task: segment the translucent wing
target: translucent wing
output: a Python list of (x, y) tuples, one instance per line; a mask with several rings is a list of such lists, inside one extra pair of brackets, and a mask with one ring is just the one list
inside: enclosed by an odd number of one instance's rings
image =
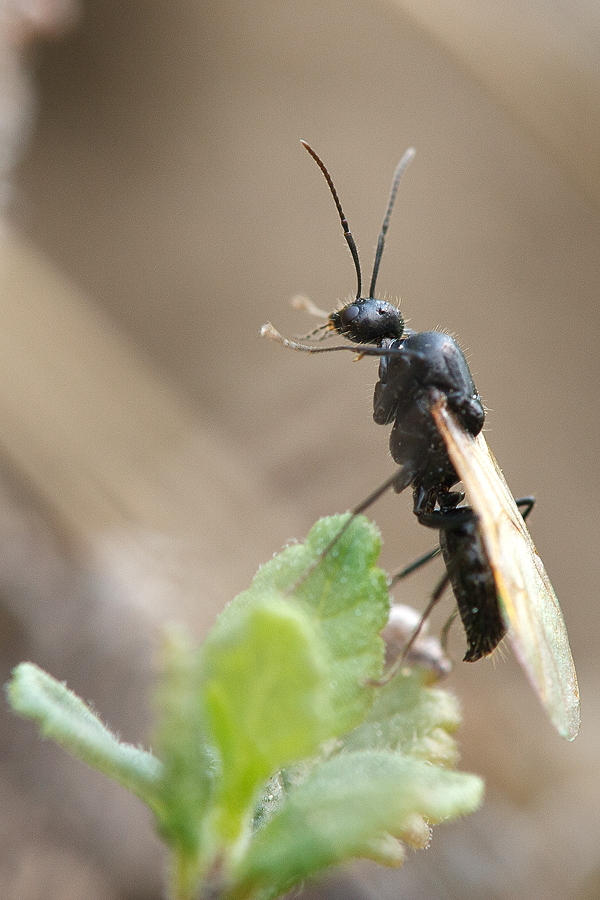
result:
[(567, 740), (573, 740), (578, 733), (580, 722), (579, 690), (565, 624), (557, 597), (508, 486), (483, 436), (474, 439), (461, 428), (441, 398), (433, 404), (432, 411), (437, 427), (445, 443), (450, 458), (465, 487), (468, 499), (478, 518), (480, 531), (495, 579), (500, 606), (515, 654), (558, 732)]

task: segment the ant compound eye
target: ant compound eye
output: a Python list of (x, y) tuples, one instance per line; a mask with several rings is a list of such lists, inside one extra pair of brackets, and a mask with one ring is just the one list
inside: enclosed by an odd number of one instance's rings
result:
[(360, 315), (361, 310), (358, 305), (354, 304), (346, 307), (340, 311), (339, 316), (340, 324), (344, 327), (350, 326)]
[(330, 319), (331, 326), (340, 334), (345, 336), (352, 340), (358, 340), (355, 336), (356, 328), (359, 323), (361, 314), (361, 309), (358, 303), (354, 302), (347, 306), (331, 314)]

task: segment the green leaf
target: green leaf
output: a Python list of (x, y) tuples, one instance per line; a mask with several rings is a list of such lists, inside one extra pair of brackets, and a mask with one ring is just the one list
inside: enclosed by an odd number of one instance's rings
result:
[(380, 548), (378, 532), (364, 517), (356, 517), (324, 559), (319, 555), (338, 535), (348, 516), (335, 516), (318, 522), (303, 545), (290, 546), (259, 570), (249, 590), (238, 596), (221, 614), (202, 651), (203, 693), (207, 722), (221, 766), (214, 824), (221, 837), (244, 842), (258, 791), (277, 770), (305, 757), (315, 755), (324, 739), (341, 734), (360, 720), (372, 702), (373, 688), (367, 682), (381, 673), (384, 646), (379, 634), (387, 618), (389, 606), (385, 576), (375, 565)]
[(236, 618), (229, 615), (220, 619), (202, 649), (202, 693), (207, 722), (220, 759), (220, 788), (215, 802), (217, 813), (215, 825), (222, 839), (231, 842), (243, 837), (243, 828), (249, 825), (257, 790), (276, 770), (289, 763), (316, 752), (321, 742), (331, 734), (332, 711), (328, 675), (328, 655), (311, 618), (299, 604), (273, 594), (245, 605)]
[(458, 752), (452, 736), (460, 724), (461, 719), (458, 701), (448, 690), (425, 686), (425, 677), (422, 669), (400, 669), (390, 683), (380, 689), (373, 705), (363, 723), (344, 738), (344, 748), (350, 750), (373, 749), (385, 749), (396, 750), (438, 765), (452, 767), (458, 762)]
[(75, 695), (31, 663), (19, 666), (7, 691), (14, 710), (39, 722), (41, 731), (148, 802), (156, 817), (159, 830), (172, 852), (171, 896), (186, 900), (196, 896), (201, 882), (205, 893), (234, 900), (271, 900), (299, 881), (337, 863), (361, 855), (390, 866), (402, 863), (405, 845), (426, 846), (430, 823), (469, 812), (479, 804), (482, 787), (478, 778), (448, 771), (458, 757), (452, 735), (459, 722), (458, 704), (449, 693), (425, 685), (430, 676), (417, 669), (402, 669), (389, 684), (378, 686), (385, 651), (379, 634), (387, 620), (389, 605), (384, 574), (377, 567), (379, 532), (365, 519), (339, 516), (317, 522), (304, 544), (290, 546), (260, 569), (249, 590), (238, 596), (223, 612), (201, 650), (193, 650), (183, 635), (172, 631), (165, 644), (155, 704), (158, 713), (155, 743), (161, 762), (149, 753), (119, 742)]
[(162, 764), (151, 753), (120, 741), (107, 729), (86, 704), (65, 686), (32, 663), (22, 663), (13, 670), (12, 678), (6, 688), (8, 699), (13, 710), (22, 716), (33, 720), (38, 724), (41, 735), (53, 740), (78, 759), (116, 781), (154, 808), (158, 805), (157, 791), (163, 771)]
[(267, 589), (292, 590), (292, 596), (309, 607), (320, 626), (320, 634), (329, 647), (331, 658), (331, 687), (333, 692), (337, 734), (343, 733), (359, 723), (372, 703), (374, 689), (368, 683), (379, 678), (383, 667), (384, 648), (380, 633), (387, 621), (390, 606), (385, 573), (376, 566), (381, 547), (378, 529), (363, 516), (357, 516), (324, 558), (318, 558), (348, 521), (348, 514), (320, 519), (309, 533), (305, 543), (289, 546), (260, 569), (246, 595), (252, 596)]
[(208, 751), (206, 731), (201, 711), (201, 702), (198, 651), (191, 648), (187, 637), (183, 631), (171, 628), (165, 636), (160, 663), (160, 671), (155, 697), (158, 724), (154, 741), (156, 750), (164, 764), (163, 776), (160, 783), (160, 807), (155, 809), (158, 830), (174, 852), (171, 876), (174, 897), (190, 897), (202, 872), (208, 867), (215, 851), (205, 832), (204, 821), (211, 798), (214, 784), (214, 759)]
[(299, 881), (327, 867), (353, 857), (377, 855), (392, 862), (400, 861), (389, 849), (389, 836), (410, 841), (416, 817), (435, 823), (472, 812), (480, 804), (483, 788), (481, 780), (475, 776), (449, 771), (410, 757), (387, 751), (364, 751), (342, 754), (314, 769), (305, 782), (290, 793), (287, 803), (257, 834), (239, 871), (237, 885), (226, 897), (239, 898), (260, 895), (261, 899), (275, 897)]

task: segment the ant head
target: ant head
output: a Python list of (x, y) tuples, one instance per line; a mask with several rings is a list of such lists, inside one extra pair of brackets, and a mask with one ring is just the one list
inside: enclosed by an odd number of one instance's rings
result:
[(384, 339), (401, 339), (404, 331), (404, 321), (398, 308), (387, 301), (378, 300), (374, 297), (379, 267), (383, 253), (386, 235), (400, 180), (415, 152), (412, 147), (407, 150), (398, 164), (394, 175), (390, 197), (378, 241), (368, 298), (361, 297), (362, 283), (360, 263), (357, 248), (341, 206), (333, 181), (321, 159), (306, 142), (302, 141), (303, 145), (316, 162), (323, 174), (331, 191), (341, 222), (345, 238), (353, 259), (357, 276), (357, 297), (340, 310), (331, 314), (325, 327), (335, 331), (355, 343), (380, 345)]
[(404, 329), (404, 321), (399, 309), (387, 301), (371, 298), (360, 298), (350, 302), (340, 310), (333, 313), (329, 316), (330, 326), (347, 339), (360, 344), (373, 344), (380, 345), (383, 339), (387, 338), (392, 340), (402, 338)]

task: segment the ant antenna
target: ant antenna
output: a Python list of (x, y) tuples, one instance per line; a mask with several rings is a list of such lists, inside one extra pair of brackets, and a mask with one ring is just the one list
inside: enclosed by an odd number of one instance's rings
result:
[(362, 280), (360, 264), (357, 248), (353, 237), (349, 229), (349, 225), (344, 213), (331, 177), (323, 162), (314, 150), (310, 146), (307, 142), (301, 140), (301, 143), (313, 158), (321, 170), (327, 182), (334, 200), (342, 224), (343, 232), (354, 262), (357, 275), (357, 291), (356, 300), (360, 299), (362, 290)]
[(378, 240), (369, 292), (369, 298), (373, 298), (374, 296), (379, 267), (384, 249), (385, 240), (400, 181), (407, 167), (414, 157), (416, 150), (410, 146), (403, 155), (397, 167), (393, 178), (391, 192), (381, 231)]

